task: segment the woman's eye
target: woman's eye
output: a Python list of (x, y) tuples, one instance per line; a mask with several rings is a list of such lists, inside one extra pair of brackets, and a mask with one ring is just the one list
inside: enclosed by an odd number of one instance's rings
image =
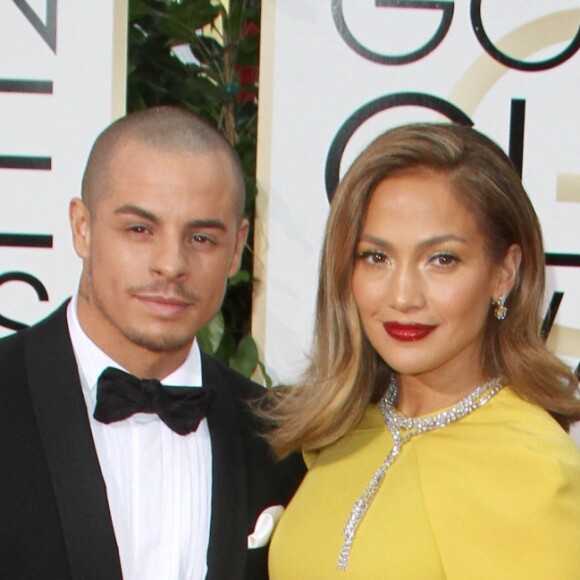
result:
[(437, 266), (446, 267), (451, 266), (457, 263), (458, 259), (456, 255), (445, 253), (447, 254), (439, 254), (433, 257), (432, 260)]
[(360, 253), (360, 257), (362, 260), (370, 264), (382, 264), (387, 262), (388, 258), (385, 254), (381, 252), (371, 251), (365, 251)]

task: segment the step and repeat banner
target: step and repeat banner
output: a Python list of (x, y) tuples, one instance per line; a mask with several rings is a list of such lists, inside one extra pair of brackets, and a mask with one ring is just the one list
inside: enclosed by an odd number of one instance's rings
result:
[(253, 329), (274, 382), (293, 380), (304, 366), (312, 332), (320, 246), (328, 210), (328, 196), (353, 159), (376, 135), (393, 126), (412, 121), (457, 121), (472, 124), (500, 144), (516, 162), (543, 225), (548, 263), (546, 309), (551, 305), (549, 346), (576, 369), (580, 359), (580, 0), (460, 0), (456, 1), (370, 0), (295, 0), (288, 2), (263, 0), (260, 91), (258, 224), (257, 229), (257, 293)]
[(123, 114), (125, 105), (127, 1), (121, 0), (0, 0), (0, 336), (7, 335), (44, 317), (74, 291), (80, 271), (80, 261), (73, 252), (67, 217), (69, 199), (80, 194), (81, 176), (89, 149), (97, 134), (115, 118)]

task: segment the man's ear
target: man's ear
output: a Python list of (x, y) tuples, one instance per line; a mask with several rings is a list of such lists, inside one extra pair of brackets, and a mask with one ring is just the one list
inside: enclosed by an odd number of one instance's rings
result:
[(522, 253), (521, 248), (518, 244), (512, 244), (508, 249), (504, 257), (498, 266), (495, 286), (492, 298), (496, 301), (502, 295), (509, 295), (517, 279), (521, 262)]
[(229, 277), (233, 276), (240, 269), (242, 256), (248, 234), (249, 228), (248, 220), (243, 218), (236, 234), (236, 241), (232, 260), (228, 274)]
[(90, 221), (89, 210), (80, 198), (73, 198), (69, 205), (69, 219), (73, 240), (73, 244), (76, 254), (83, 260), (87, 258), (89, 254), (90, 242)]

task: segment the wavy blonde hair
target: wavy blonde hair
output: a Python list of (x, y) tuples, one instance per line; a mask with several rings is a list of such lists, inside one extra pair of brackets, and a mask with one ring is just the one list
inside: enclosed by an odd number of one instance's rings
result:
[(356, 249), (362, 225), (373, 191), (382, 180), (399, 173), (429, 170), (448, 176), (458, 198), (473, 214), (486, 240), (487, 250), (492, 260), (500, 261), (513, 243), (522, 248), (522, 259), (516, 282), (508, 298), (509, 318), (501, 323), (493, 317), (491, 307), (484, 334), (482, 366), (486, 375), (503, 377), (521, 397), (546, 409), (567, 429), (572, 421), (580, 418), (578, 381), (570, 369), (546, 349), (540, 334), (541, 318), (540, 313), (545, 287), (545, 267), (541, 228), (536, 214), (511, 161), (495, 143), (472, 128), (451, 124), (410, 124), (387, 131), (370, 144), (355, 161), (339, 185), (332, 201), (322, 252), (313, 347), (309, 366), (298, 384), (275, 388), (258, 411), (274, 427), (267, 436), (275, 451), (281, 458), (297, 448), (318, 449), (333, 443), (357, 424), (369, 402), (375, 402), (382, 396), (392, 372), (367, 340), (362, 329), (351, 286)]

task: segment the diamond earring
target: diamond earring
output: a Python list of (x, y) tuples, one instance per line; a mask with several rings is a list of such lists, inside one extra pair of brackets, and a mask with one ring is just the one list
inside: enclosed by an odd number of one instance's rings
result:
[(501, 294), (497, 300), (498, 301), (493, 301), (494, 307), (495, 305), (494, 315), (497, 320), (505, 320), (507, 317), (508, 310), (505, 305), (507, 298), (507, 294)]

